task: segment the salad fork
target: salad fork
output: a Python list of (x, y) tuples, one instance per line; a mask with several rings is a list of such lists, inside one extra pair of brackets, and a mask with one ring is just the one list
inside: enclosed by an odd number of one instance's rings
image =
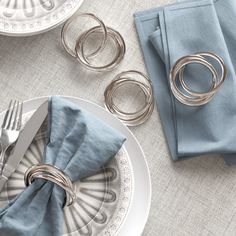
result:
[(1, 129), (0, 146), (0, 173), (2, 173), (2, 171), (5, 161), (5, 155), (7, 151), (17, 140), (19, 136), (21, 127), (22, 119), (23, 102), (15, 101), (13, 103), (12, 99), (10, 102), (3, 121)]

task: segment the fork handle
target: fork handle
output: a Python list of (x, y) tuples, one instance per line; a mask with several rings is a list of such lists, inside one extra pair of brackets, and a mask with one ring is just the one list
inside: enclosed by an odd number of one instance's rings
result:
[(4, 164), (3, 162), (0, 162), (0, 175), (1, 175), (3, 170)]
[(0, 155), (0, 173), (1, 175), (4, 167), (5, 160), (5, 156), (6, 152), (10, 146), (9, 144), (6, 148), (5, 146), (5, 149), (3, 149)]
[(4, 164), (4, 160), (5, 152), (2, 152), (0, 156), (0, 175), (2, 172)]
[(0, 174), (2, 174), (2, 171), (4, 166), (5, 158), (4, 159), (5, 155), (5, 154), (8, 148), (7, 148), (1, 152), (0, 159)]
[(0, 193), (2, 191), (5, 185), (8, 180), (8, 178), (4, 176), (0, 176)]
[(2, 165), (2, 169), (0, 177), (0, 192), (1, 192), (5, 185), (8, 180), (9, 177), (14, 173), (15, 169), (15, 168), (11, 166), (6, 163), (4, 166), (4, 169)]

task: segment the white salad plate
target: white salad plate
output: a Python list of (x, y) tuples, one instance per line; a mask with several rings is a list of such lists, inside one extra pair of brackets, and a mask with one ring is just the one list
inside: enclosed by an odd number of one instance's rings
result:
[[(81, 108), (85, 109), (102, 120), (106, 123), (122, 133), (126, 138), (125, 143), (116, 157), (96, 174), (75, 183), (76, 191), (78, 199), (73, 206), (65, 208), (64, 213), (63, 236), (140, 236), (146, 223), (149, 213), (151, 201), (151, 181), (147, 163), (142, 150), (136, 139), (125, 125), (103, 108), (91, 102), (82, 99), (70, 97), (64, 97), (79, 105)], [(41, 161), (46, 141), (47, 122), (46, 121), (39, 131), (24, 157), (15, 173), (9, 179), (4, 189), (0, 194), (0, 207), (6, 205), (9, 201), (13, 199), (25, 189), (24, 182), (24, 174), (29, 167)], [(24, 102), (24, 120), (27, 121), (36, 109), (48, 99), (48, 97), (41, 97)], [(0, 116), (0, 120), (3, 118), (4, 112)]]
[(83, 0), (0, 0), (0, 34), (4, 35), (13, 36), (25, 36), (37, 34), (47, 31), (57, 26), (65, 21), (75, 13), (79, 8), (83, 2)]

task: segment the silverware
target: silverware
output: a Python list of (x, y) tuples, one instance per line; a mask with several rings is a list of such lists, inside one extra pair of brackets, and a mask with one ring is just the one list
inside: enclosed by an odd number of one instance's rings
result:
[(21, 127), (22, 117), (22, 112), (23, 104), (18, 101), (14, 101), (13, 103), (12, 99), (7, 110), (2, 124), (1, 131), (0, 143), (1, 145), (0, 164), (0, 173), (1, 173), (5, 160), (5, 156), (6, 152), (16, 141), (18, 139)]
[(19, 136), (12, 154), (11, 154), (6, 162), (2, 171), (2, 175), (0, 177), (0, 193), (9, 177), (14, 173), (18, 166), (24, 155), (31, 143), (46, 117), (48, 113), (48, 101), (47, 101), (41, 105), (35, 112), (30, 119), (25, 125)]

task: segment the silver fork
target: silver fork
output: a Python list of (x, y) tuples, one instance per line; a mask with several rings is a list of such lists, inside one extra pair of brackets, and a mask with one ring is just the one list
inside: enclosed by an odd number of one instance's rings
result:
[(5, 161), (5, 156), (6, 152), (17, 140), (20, 132), (22, 120), (22, 116), (23, 104), (18, 101), (14, 101), (14, 102), (11, 100), (7, 111), (6, 112), (2, 125), (1, 129), (0, 146), (1, 144), (0, 163), (0, 174), (1, 174)]

